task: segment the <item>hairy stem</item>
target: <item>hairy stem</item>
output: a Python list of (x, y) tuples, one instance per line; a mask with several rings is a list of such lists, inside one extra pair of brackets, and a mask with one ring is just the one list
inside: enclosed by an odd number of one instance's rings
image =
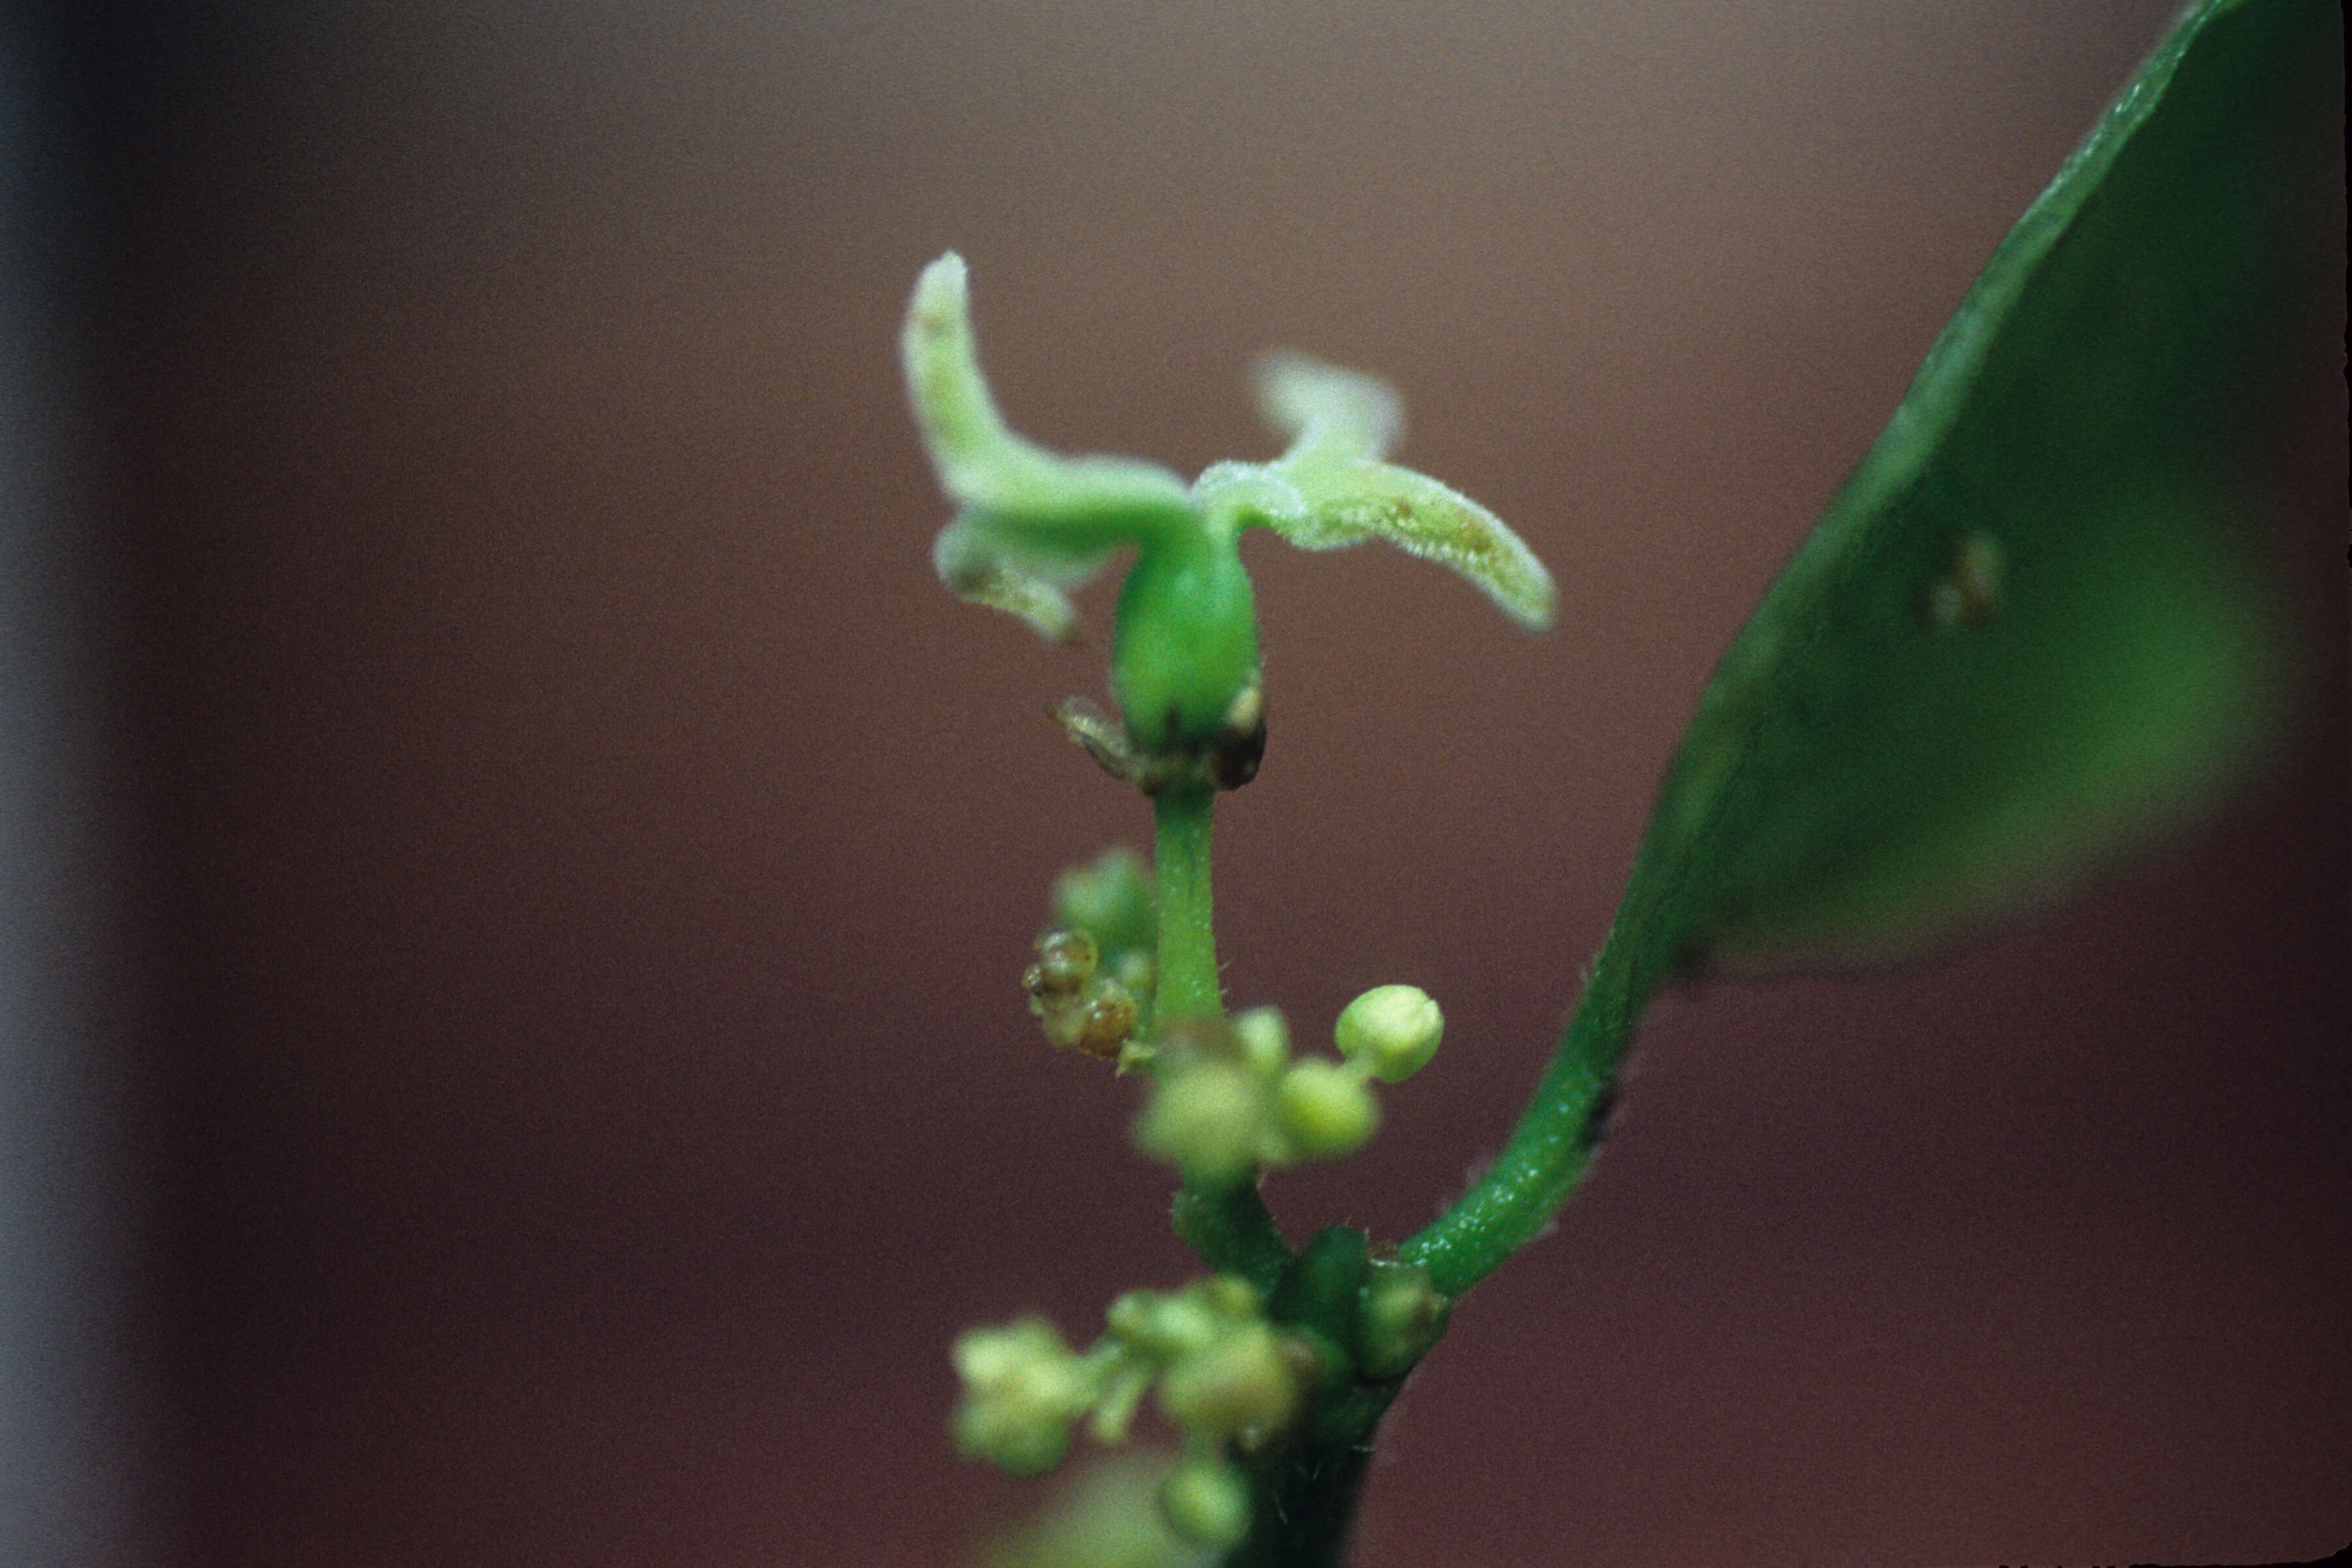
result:
[(1381, 1397), (1363, 1414), (1361, 1433), (1352, 1439), (1305, 1441), (1287, 1450), (1270, 1465), (1252, 1467), (1253, 1510), (1251, 1533), (1223, 1559), (1220, 1568), (1340, 1568), (1346, 1560), (1353, 1521), (1371, 1450), (1370, 1435), (1388, 1399)]
[(1186, 1186), (1178, 1193), (1171, 1214), (1172, 1229), (1214, 1270), (1244, 1278), (1263, 1296), (1269, 1292), (1295, 1256), (1265, 1206), (1254, 1182), (1222, 1188)]
[(1668, 973), (1666, 955), (1636, 935), (1660, 927), (1663, 907), (1680, 898), (1683, 879), (1674, 874), (1667, 858), (1646, 850), (1636, 861), (1624, 900), (1597, 958), (1564, 1037), (1505, 1149), (1475, 1184), (1434, 1222), (1400, 1246), (1399, 1257), (1429, 1268), (1433, 1286), (1446, 1296), (1459, 1296), (1540, 1232), (1577, 1187), (1605, 1130), (1619, 1076), (1643, 1016)]

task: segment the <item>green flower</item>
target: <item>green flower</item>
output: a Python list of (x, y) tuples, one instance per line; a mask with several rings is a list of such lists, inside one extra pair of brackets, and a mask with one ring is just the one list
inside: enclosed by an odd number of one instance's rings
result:
[(1152, 763), (1199, 759), (1220, 785), (1246, 781), (1263, 737), (1258, 645), (1252, 591), (1236, 546), (1244, 529), (1268, 527), (1304, 549), (1328, 549), (1377, 537), (1450, 567), (1480, 585), (1507, 613), (1534, 630), (1549, 625), (1555, 595), (1546, 570), (1514, 533), (1485, 509), (1433, 479), (1381, 460), (1402, 431), (1401, 405), (1385, 384), (1291, 354), (1267, 356), (1256, 376), (1263, 411), (1292, 445), (1271, 463), (1218, 463), (1188, 487), (1170, 469), (1129, 458), (1055, 456), (1014, 435), (1003, 423), (979, 367), (970, 321), (965, 264), (951, 252), (924, 269), (910, 304), (901, 346), (916, 420), (945, 491), (960, 509), (936, 542), (933, 559), (945, 584), (960, 595), (1016, 615), (1050, 638), (1066, 638), (1076, 619), (1066, 592), (1094, 574), (1122, 546), (1137, 552), (1116, 609), (1112, 681), (1132, 762), (1108, 757), (1115, 740), (1070, 722), (1098, 757), (1144, 781)]

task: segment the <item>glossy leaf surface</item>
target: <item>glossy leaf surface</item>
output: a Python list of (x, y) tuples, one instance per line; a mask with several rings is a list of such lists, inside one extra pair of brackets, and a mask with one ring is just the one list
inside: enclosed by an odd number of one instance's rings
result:
[(1898, 958), (2061, 892), (2098, 865), (2207, 804), (2252, 755), (2279, 707), (2284, 643), (2255, 556), (2263, 447), (2307, 332), (2324, 211), (2320, 170), (2342, 114), (2341, 22), (2326, 0), (2214, 0), (2186, 14), (2000, 247), (1936, 344), (1885, 431), (1831, 504), (1717, 668), (1669, 774), (1612, 928), (1534, 1103), (1489, 1173), (1451, 1212), (1403, 1247), (1450, 1293), (1467, 1287), (1537, 1231), (1571, 1190), (1601, 1133), (1625, 1051), (1646, 1005), (1673, 973)]
[(2256, 751), (2280, 699), (2282, 641), (2249, 540), (2262, 487), (2248, 482), (2308, 282), (2305, 199), (2317, 104), (2340, 84), (2334, 7), (2314, 0), (2244, 0), (2206, 7), (2177, 28), (2004, 243), (1935, 347), (1889, 426), (1831, 506), (1723, 661), (1693, 724), (1652, 826), (1657, 853), (1689, 862), (1676, 962), (1734, 968), (1896, 957), (2065, 890), (2091, 868), (2206, 805)]

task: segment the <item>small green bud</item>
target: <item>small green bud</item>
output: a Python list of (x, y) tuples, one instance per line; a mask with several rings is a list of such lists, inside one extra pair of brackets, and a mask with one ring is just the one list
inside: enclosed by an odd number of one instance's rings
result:
[(1387, 1083), (1401, 1082), (1420, 1069), (1433, 1056), (1443, 1034), (1443, 1016), (1433, 998), (1418, 987), (1401, 984), (1373, 987), (1348, 1005), (1335, 1024), (1335, 1042), (1343, 1056), (1359, 1062), (1373, 1076)]
[(1129, 1290), (1116, 1299), (1106, 1311), (1106, 1324), (1112, 1335), (1124, 1342), (1139, 1346), (1144, 1345), (1154, 1320), (1159, 1293), (1143, 1289)]
[(1070, 1351), (1052, 1325), (1031, 1317), (1003, 1327), (971, 1330), (958, 1339), (951, 1353), (965, 1391), (953, 1422), (955, 1443), (964, 1457), (985, 1459), (1015, 1475), (1036, 1475), (1055, 1468), (1067, 1453), (1071, 1423), (1095, 1402), (1095, 1381), (1084, 1361)]
[(1148, 1290), (1133, 1290), (1115, 1300), (1107, 1314), (1107, 1324), (1113, 1337), (1139, 1353), (1169, 1362), (1213, 1344), (1227, 1330), (1227, 1320), (1214, 1306), (1192, 1290), (1171, 1295)]
[(1374, 1380), (1400, 1377), (1410, 1370), (1443, 1335), (1450, 1311), (1450, 1300), (1435, 1289), (1425, 1268), (1391, 1260), (1372, 1260), (1361, 1293), (1359, 1331), (1363, 1372)]
[(1195, 1061), (1164, 1067), (1135, 1130), (1136, 1142), (1149, 1154), (1178, 1166), (1194, 1185), (1227, 1186), (1245, 1178), (1255, 1165), (1269, 1117), (1264, 1083), (1242, 1063), (1217, 1060)]
[(1251, 1509), (1247, 1481), (1234, 1468), (1208, 1457), (1187, 1457), (1170, 1470), (1160, 1489), (1160, 1508), (1168, 1524), (1178, 1535), (1200, 1546), (1223, 1551), (1239, 1543), (1248, 1533)]
[(1270, 1079), (1276, 1076), (1288, 1060), (1289, 1046), (1287, 1025), (1278, 1008), (1260, 1007), (1235, 1014), (1230, 1023), (1243, 1061), (1261, 1076)]
[(1358, 1074), (1339, 1063), (1310, 1058), (1293, 1064), (1282, 1075), (1275, 1092), (1275, 1121), (1295, 1158), (1332, 1158), (1354, 1152), (1370, 1140), (1380, 1123), (1380, 1107)]
[(1013, 1477), (1026, 1478), (1050, 1473), (1068, 1458), (1071, 1417), (1039, 1412), (1019, 1420), (993, 1407), (969, 1404), (958, 1407), (952, 1431), (957, 1449), (964, 1458), (991, 1463)]
[(1157, 939), (1150, 876), (1138, 855), (1125, 846), (1116, 846), (1090, 863), (1066, 870), (1053, 885), (1052, 902), (1055, 920), (1063, 925), (1084, 930), (1095, 937), (1106, 961), (1124, 982), (1130, 980), (1121, 964), (1131, 958), (1148, 959)]
[(1274, 1331), (1263, 1322), (1234, 1327), (1208, 1346), (1178, 1361), (1161, 1381), (1160, 1403), (1170, 1416), (1191, 1433), (1217, 1436), (1281, 1426), (1295, 1409), (1298, 1393), (1297, 1378)]

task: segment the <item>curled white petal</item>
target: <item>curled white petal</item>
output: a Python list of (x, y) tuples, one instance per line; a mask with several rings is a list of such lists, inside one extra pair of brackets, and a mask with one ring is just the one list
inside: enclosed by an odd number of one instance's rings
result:
[(1300, 548), (1323, 551), (1378, 539), (1450, 568), (1477, 584), (1505, 612), (1531, 630), (1549, 626), (1557, 598), (1549, 574), (1522, 540), (1488, 510), (1433, 479), (1379, 459), (1402, 434), (1402, 406), (1392, 388), (1381, 379), (1288, 353), (1265, 355), (1257, 364), (1256, 391), (1267, 419), (1292, 442), (1282, 457), (1265, 465), (1220, 464), (1197, 480), (1193, 492), (1205, 510), (1239, 526), (1267, 526)]
[(1255, 365), (1255, 384), (1263, 416), (1291, 444), (1287, 458), (1378, 458), (1392, 449), (1403, 434), (1402, 405), (1392, 387), (1377, 377), (1328, 364), (1301, 354), (1279, 351), (1263, 355)]
[(984, 514), (968, 512), (943, 529), (934, 543), (933, 563), (942, 583), (961, 598), (1016, 616), (1050, 641), (1066, 641), (1075, 634), (1076, 612), (1065, 590), (1077, 585), (1102, 565), (1103, 553), (1088, 558), (1068, 554), (1025, 552), (1012, 545)]
[(1549, 574), (1519, 538), (1485, 508), (1431, 479), (1380, 460), (1402, 434), (1402, 404), (1386, 382), (1292, 353), (1269, 354), (1259, 363), (1256, 382), (1262, 410), (1290, 444), (1274, 463), (1215, 465), (1190, 489), (1160, 466), (1116, 457), (1059, 457), (1024, 439), (1006, 427), (982, 374), (971, 325), (967, 267), (952, 251), (924, 268), (910, 302), (901, 345), (917, 425), (945, 490), (963, 510), (940, 536), (933, 555), (942, 579), (960, 595), (1016, 615), (1050, 638), (1068, 636), (1075, 616), (1065, 591), (1094, 572), (1118, 545), (1165, 541), (1185, 534), (1265, 525), (1306, 549), (1328, 549), (1377, 538), (1449, 567), (1476, 584), (1506, 612), (1532, 629), (1549, 625), (1556, 597)]
[(944, 489), (957, 502), (1020, 521), (1034, 536), (1066, 533), (1081, 548), (1100, 549), (1111, 526), (1122, 529), (1126, 538), (1191, 521), (1185, 487), (1172, 471), (1139, 460), (1106, 457), (1066, 458), (1049, 452), (1011, 432), (1000, 416), (979, 364), (970, 318), (966, 264), (951, 251), (926, 267), (912, 296), (902, 336), (902, 357), (916, 421)]
[(1551, 625), (1557, 595), (1548, 571), (1522, 540), (1489, 510), (1434, 479), (1392, 465), (1360, 463), (1345, 469), (1344, 482), (1325, 487), (1301, 484), (1310, 499), (1305, 520), (1293, 525), (1271, 524), (1296, 546), (1312, 550), (1337, 548), (1376, 537), (1417, 556), (1444, 564), (1478, 585), (1498, 606), (1529, 630), (1540, 630)]

